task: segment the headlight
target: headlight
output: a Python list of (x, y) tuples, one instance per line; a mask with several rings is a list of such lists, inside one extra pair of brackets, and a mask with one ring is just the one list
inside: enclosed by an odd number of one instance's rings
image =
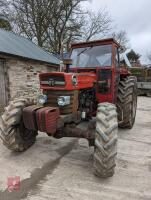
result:
[(40, 95), (37, 100), (38, 103), (41, 104), (45, 104), (47, 101), (47, 96), (45, 95)]
[(58, 105), (61, 106), (69, 105), (70, 103), (70, 96), (61, 96), (59, 97), (58, 98)]

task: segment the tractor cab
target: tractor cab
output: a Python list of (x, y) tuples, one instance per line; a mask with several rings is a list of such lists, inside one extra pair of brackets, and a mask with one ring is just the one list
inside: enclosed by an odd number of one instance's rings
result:
[(114, 68), (119, 66), (119, 51), (120, 45), (113, 39), (105, 39), (103, 40), (95, 41), (82, 43), (74, 44), (72, 44), (71, 49), (72, 49), (71, 54), (72, 64), (71, 68), (73, 71), (77, 71), (77, 72), (86, 70), (87, 71), (92, 69), (94, 70), (106, 68)]
[(98, 102), (102, 102), (107, 101), (112, 103), (116, 101), (116, 88), (114, 87), (115, 83), (118, 83), (120, 78), (120, 64), (119, 53), (120, 45), (113, 39), (105, 39), (103, 40), (95, 41), (82, 43), (74, 44), (72, 44), (71, 49), (72, 49), (70, 57), (72, 60), (72, 64), (70, 67), (69, 71), (72, 72), (78, 73), (87, 72), (92, 72), (96, 74), (96, 94), (98, 101)]

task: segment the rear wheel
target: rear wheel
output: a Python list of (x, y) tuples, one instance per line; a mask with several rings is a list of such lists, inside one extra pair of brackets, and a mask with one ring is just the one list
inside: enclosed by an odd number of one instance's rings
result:
[(135, 120), (137, 105), (137, 81), (136, 77), (132, 76), (130, 76), (126, 78), (119, 82), (118, 94), (117, 99), (117, 109), (118, 115), (119, 127), (124, 128), (132, 128), (134, 124)]
[(29, 99), (24, 98), (22, 99), (15, 100), (11, 102), (10, 102), (9, 106), (5, 108), (5, 111), (1, 117), (0, 122), (0, 137), (2, 140), (4, 145), (9, 149), (15, 151), (23, 151), (27, 149), (34, 143), (36, 139), (37, 131), (32, 131), (25, 128), (22, 119), (22, 109), (26, 107), (33, 104), (33, 103), (34, 102)]
[(102, 103), (98, 105), (98, 108), (96, 120), (96, 124), (95, 143), (94, 158), (93, 160), (94, 174), (100, 177), (109, 177), (113, 176), (114, 172), (114, 169), (116, 165), (117, 145), (117, 132), (118, 128), (117, 117), (116, 109), (115, 105), (108, 103)]

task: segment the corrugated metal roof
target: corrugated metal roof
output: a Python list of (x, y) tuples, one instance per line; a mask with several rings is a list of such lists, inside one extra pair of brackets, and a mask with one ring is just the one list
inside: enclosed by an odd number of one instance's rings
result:
[[(63, 59), (69, 59), (70, 57), (70, 52), (64, 52), (63, 54)], [(60, 61), (62, 56), (62, 55), (58, 54), (52, 54), (59, 59)]]
[(26, 37), (18, 36), (17, 34), (7, 31), (0, 29), (0, 52), (18, 56), (25, 58), (49, 63), (58, 65), (60, 63), (59, 59), (54, 56), (51, 54), (45, 51), (41, 48), (36, 45), (31, 41), (25, 38)]

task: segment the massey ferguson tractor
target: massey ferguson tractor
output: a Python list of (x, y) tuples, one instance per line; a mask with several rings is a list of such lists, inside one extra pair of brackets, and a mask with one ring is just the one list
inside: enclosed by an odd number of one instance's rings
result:
[(37, 105), (34, 101), (25, 97), (16, 99), (11, 101), (1, 117), (0, 124), (0, 136), (5, 146), (10, 150), (20, 152), (26, 150), (35, 142), (38, 131), (47, 133), (47, 135), (58, 139), (64, 137), (86, 138), (90, 146), (94, 146), (93, 164), (94, 170), (94, 174), (100, 177), (109, 177), (113, 175), (116, 164), (117, 146), (117, 136), (118, 126), (122, 128), (132, 128), (135, 120), (137, 101), (137, 91), (136, 78), (130, 75), (129, 71), (121, 69), (119, 57), (120, 45), (113, 39), (105, 39), (103, 40), (79, 43), (71, 45), (71, 52), (70, 59), (64, 61), (65, 67), (60, 72), (42, 73), (39, 76), (40, 84), (43, 94), (39, 96)]

